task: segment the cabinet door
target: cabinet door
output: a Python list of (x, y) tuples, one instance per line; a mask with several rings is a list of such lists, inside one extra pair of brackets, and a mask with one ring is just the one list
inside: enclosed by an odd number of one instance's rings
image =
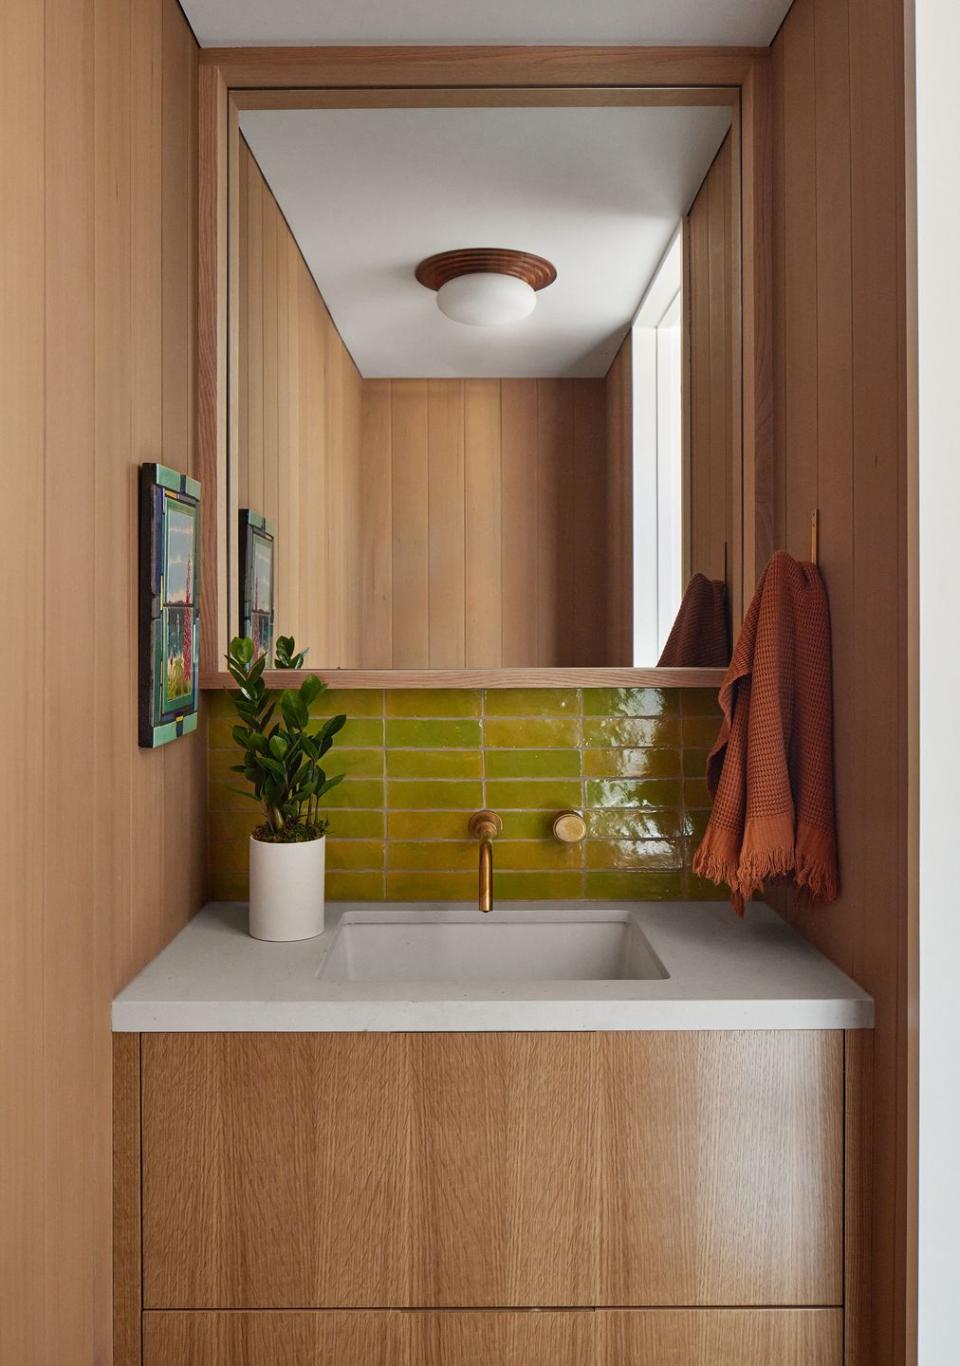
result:
[(842, 1310), (690, 1310), (610, 1311), (597, 1314), (600, 1344), (597, 1359), (604, 1366), (842, 1366)]
[(168, 1311), (143, 1314), (143, 1366), (370, 1366), (422, 1366), (422, 1359), (414, 1345), (410, 1315), (395, 1311), (250, 1312), (246, 1313)]
[(597, 1034), (603, 1114), (601, 1121), (601, 1305), (731, 1306), (838, 1305), (842, 1298), (842, 1037), (839, 1032), (750, 1032)]
[(409, 1228), (410, 1102), (408, 1034), (157, 1034), (143, 1038), (143, 1299), (146, 1308), (282, 1308), (402, 1306), (408, 1302)]

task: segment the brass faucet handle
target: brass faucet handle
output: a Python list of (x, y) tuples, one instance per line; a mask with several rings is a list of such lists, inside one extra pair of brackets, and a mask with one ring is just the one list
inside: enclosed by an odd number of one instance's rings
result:
[(478, 839), (494, 839), (502, 833), (503, 825), (502, 818), (494, 811), (487, 809), (482, 809), (472, 814), (468, 824), (469, 835)]
[(553, 833), (558, 841), (568, 844), (574, 844), (583, 840), (586, 833), (586, 824), (583, 815), (575, 810), (565, 810), (557, 814), (552, 825)]

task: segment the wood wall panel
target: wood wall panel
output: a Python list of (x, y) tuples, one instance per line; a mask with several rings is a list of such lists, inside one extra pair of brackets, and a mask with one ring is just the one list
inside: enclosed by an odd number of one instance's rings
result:
[(4, 311), (0, 359), (0, 440), (6, 453), (2, 538), (9, 668), (4, 671), (3, 706), (10, 725), (2, 858), (9, 888), (0, 989), (0, 1145), (3, 1155), (0, 1183), (0, 1361), (6, 1366), (108, 1362), (111, 1352), (111, 997), (178, 929), (203, 898), (204, 731), (154, 753), (138, 751), (136, 729), (136, 464), (150, 459), (193, 470), (196, 225), (196, 47), (179, 10), (170, 0), (11, 1), (0, 11), (0, 265)]
[(310, 648), (310, 661), (336, 667), (355, 663), (362, 556), (357, 533), (363, 486), (360, 467), (360, 377), (332, 322), (276, 202), (245, 142), (240, 138), (238, 157), (238, 219), (236, 279), (238, 302), (238, 372), (241, 378), (237, 417), (236, 503), (269, 517), (277, 526), (276, 629)]
[[(828, 909), (810, 909), (789, 895), (777, 899), (802, 932), (874, 995), (878, 1009), (873, 1051), (856, 1054), (856, 1065), (873, 1070), (858, 1088), (873, 1099), (873, 1115), (862, 1127), (861, 1172), (873, 1165), (871, 1225), (859, 1241), (871, 1251), (872, 1306), (866, 1303), (863, 1288), (848, 1279), (848, 1297), (858, 1305), (857, 1361), (879, 1366), (905, 1359), (905, 1089), (907, 768), (906, 445), (905, 438), (903, 16), (901, 0), (796, 0), (772, 52), (774, 361), (777, 542), (802, 559), (809, 556), (809, 512), (820, 507), (820, 565), (830, 599), (833, 634), (836, 787), (842, 898)], [(861, 1255), (851, 1263), (850, 1278), (860, 1274)]]
[[(358, 509), (362, 565), (359, 619), (365, 623), (357, 665), (362, 668), (543, 667), (605, 663), (606, 508), (596, 492), (604, 480), (605, 384), (603, 380), (363, 380), (362, 465), (366, 495)], [(383, 544), (384, 533), (391, 537), (389, 555)]]
[(687, 369), (687, 528), (690, 574), (699, 572), (726, 582), (734, 622), (740, 619), (741, 468), (742, 464), (740, 339), (741, 291), (739, 214), (736, 210), (739, 186), (734, 159), (735, 133), (728, 134), (691, 208), (686, 239), (686, 275), (684, 332), (690, 345)]
[(610, 663), (633, 664), (633, 372), (633, 338), (628, 334), (607, 373), (605, 403), (606, 435), (606, 477), (604, 481), (608, 533), (606, 539), (606, 572), (607, 584), (605, 620), (603, 626), (607, 641), (607, 659)]

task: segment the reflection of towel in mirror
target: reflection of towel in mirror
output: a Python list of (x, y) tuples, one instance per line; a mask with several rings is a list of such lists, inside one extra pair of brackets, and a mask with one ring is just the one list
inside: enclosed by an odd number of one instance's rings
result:
[(731, 658), (727, 622), (726, 584), (719, 580), (711, 580), (698, 572), (691, 579), (684, 594), (674, 623), (658, 662), (658, 667), (725, 667)]
[(749, 609), (719, 695), (723, 718), (719, 737), (708, 759), (707, 781), (715, 803), (693, 866), (695, 873), (731, 887), (733, 907), (742, 915), (745, 901), (771, 877), (791, 874), (797, 886), (807, 888), (814, 899), (831, 902), (838, 894), (832, 746), (832, 694), (829, 608), (822, 579), (813, 563), (800, 564), (782, 550), (769, 561)]

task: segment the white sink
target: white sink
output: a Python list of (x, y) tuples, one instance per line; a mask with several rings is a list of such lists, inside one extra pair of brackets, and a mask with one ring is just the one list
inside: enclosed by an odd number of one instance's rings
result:
[(462, 981), (466, 979), (494, 981), (570, 981), (665, 980), (669, 975), (651, 948), (631, 910), (546, 911), (538, 908), (529, 912), (511, 910), (484, 914), (477, 911), (352, 911), (344, 914), (317, 975), (324, 982), (387, 981)]

